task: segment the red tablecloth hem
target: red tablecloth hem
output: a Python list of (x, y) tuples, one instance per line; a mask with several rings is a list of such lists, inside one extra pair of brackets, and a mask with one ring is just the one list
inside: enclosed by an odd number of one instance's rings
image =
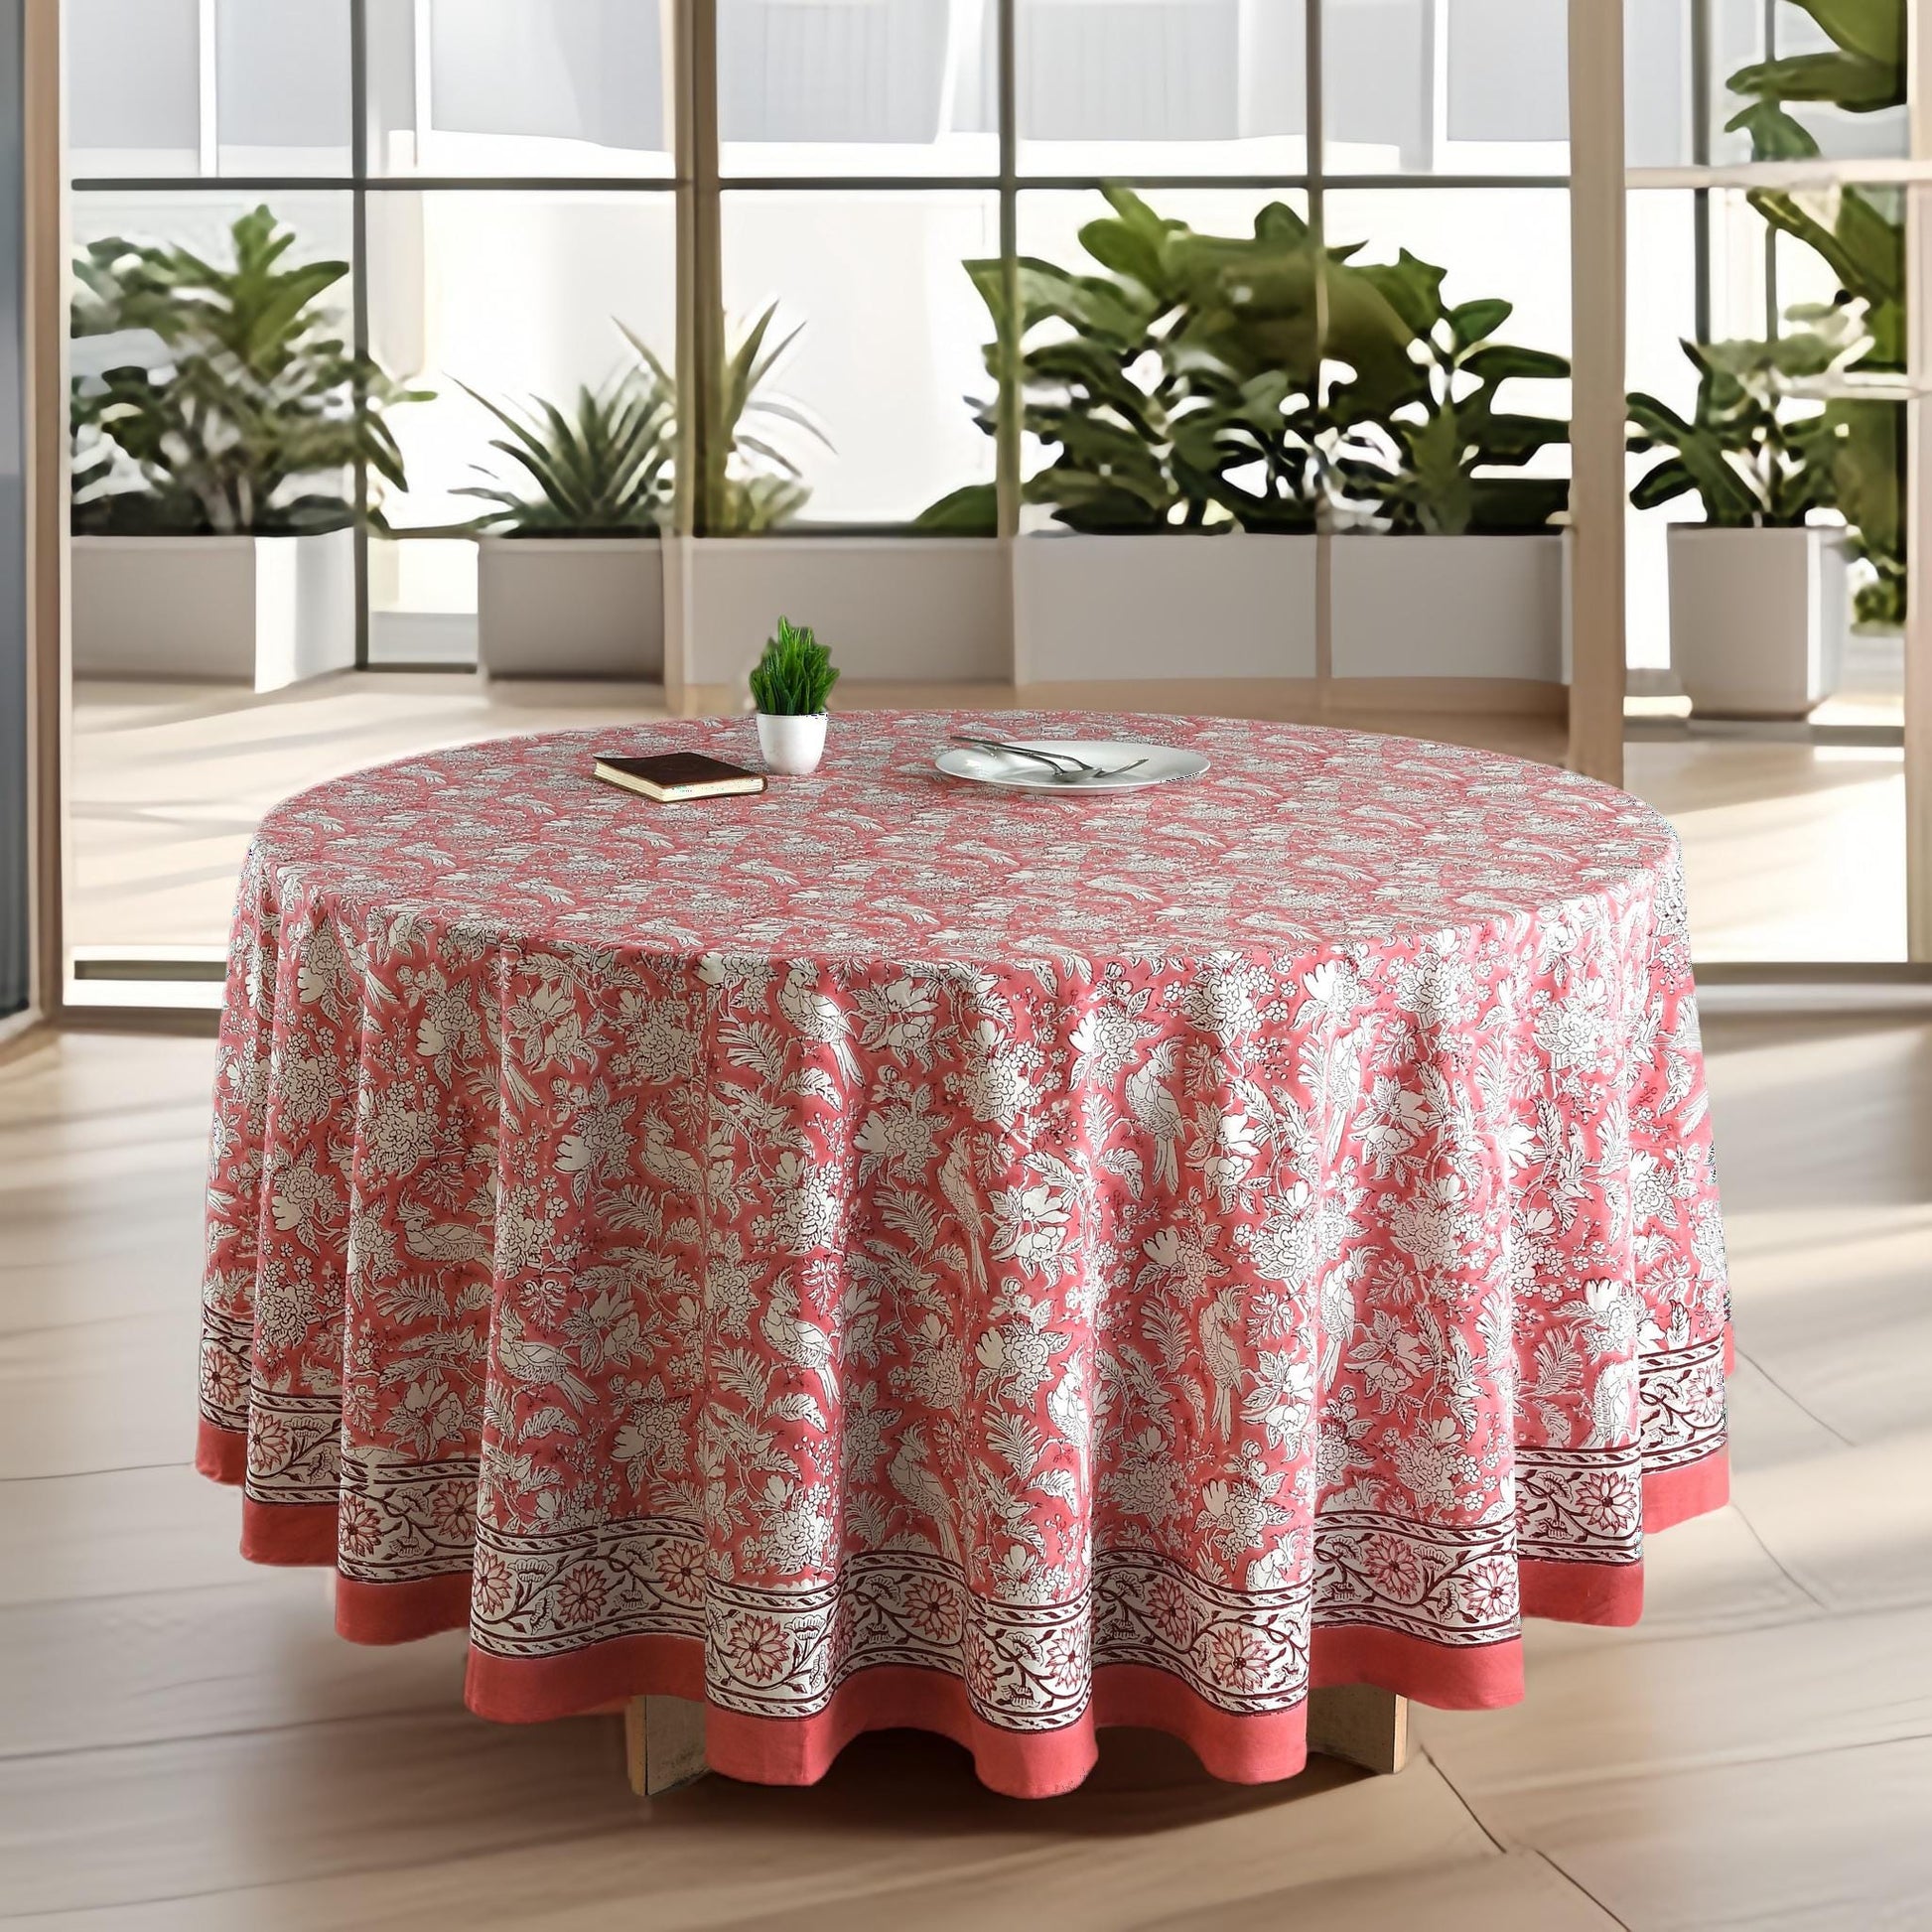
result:
[(195, 1466), (203, 1475), (224, 1485), (239, 1486), (244, 1482), (246, 1470), (246, 1439), (243, 1433), (220, 1428), (204, 1417), (200, 1419)]
[(387, 1645), (407, 1642), (468, 1625), (471, 1613), (471, 1577), (467, 1574), (432, 1577), (399, 1585), (372, 1585), (339, 1574), (336, 1585), (336, 1625), (339, 1636), (365, 1645)]
[(1306, 1706), (1268, 1714), (1238, 1715), (1214, 1708), (1173, 1677), (1148, 1667), (1122, 1664), (1095, 1670), (1091, 1703), (1075, 1722), (1047, 1731), (1011, 1731), (987, 1725), (972, 1712), (961, 1679), (925, 1669), (887, 1666), (868, 1670), (848, 1681), (825, 1711), (807, 1720), (766, 1720), (711, 1709), (706, 1722), (706, 1756), (714, 1769), (749, 1782), (797, 1786), (819, 1780), (846, 1744), (867, 1729), (910, 1727), (942, 1734), (971, 1752), (977, 1779), (993, 1791), (1016, 1798), (1045, 1798), (1074, 1790), (1097, 1762), (1097, 1731), (1105, 1725), (1134, 1725), (1161, 1729), (1185, 1741), (1211, 1776), (1234, 1783), (1268, 1783), (1297, 1775), (1306, 1762)]
[[(1077, 1787), (1095, 1761), (1095, 1730), (1106, 1725), (1137, 1725), (1162, 1729), (1186, 1741), (1212, 1776), (1234, 1782), (1267, 1782), (1296, 1775), (1305, 1759), (1305, 1711), (1235, 1715), (1208, 1704), (1169, 1673), (1125, 1663), (1096, 1669), (1090, 1706), (1074, 1724), (1046, 1732), (1014, 1732), (988, 1725), (972, 1712), (962, 1681), (941, 1671), (878, 1666), (850, 1678), (824, 1711), (803, 1719), (768, 1720), (713, 1709), (707, 1715), (707, 1752), (714, 1769), (748, 1781), (780, 1784), (814, 1783), (853, 1737), (877, 1727), (912, 1727), (943, 1734), (972, 1753), (979, 1778), (994, 1790), (1021, 1798), (1052, 1795)], [(520, 1659), (470, 1651), (465, 1701), (480, 1717), (500, 1722), (532, 1724), (612, 1706), (637, 1695), (704, 1696), (703, 1645), (691, 1638), (628, 1635), (560, 1657)], [(1313, 1631), (1310, 1681), (1315, 1686), (1367, 1683), (1442, 1709), (1491, 1708), (1520, 1701), (1524, 1689), (1521, 1642), (1449, 1647), (1375, 1626), (1327, 1625)], [(470, 1578), (443, 1576), (388, 1586), (337, 1580), (337, 1628), (344, 1637), (366, 1644), (400, 1643), (468, 1623)], [(1523, 1615), (1616, 1626), (1636, 1623), (1642, 1606), (1642, 1564), (1606, 1567), (1526, 1559), (1519, 1567)], [(337, 1513), (333, 1505), (271, 1505), (244, 1498), (242, 1555), (262, 1564), (336, 1564)], [(1724, 1507), (1728, 1497), (1727, 1452), (1722, 1449), (1695, 1463), (1644, 1477), (1645, 1533)], [(245, 1458), (243, 1438), (203, 1422), (196, 1465), (218, 1481), (240, 1482)]]
[(1729, 1499), (1727, 1447), (1721, 1447), (1710, 1454), (1679, 1468), (1649, 1472), (1643, 1478), (1643, 1519), (1646, 1536), (1696, 1516), (1725, 1508)]

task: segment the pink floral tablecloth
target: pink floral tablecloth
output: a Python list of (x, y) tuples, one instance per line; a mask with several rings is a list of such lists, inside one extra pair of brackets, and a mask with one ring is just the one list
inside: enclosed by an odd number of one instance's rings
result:
[(1200, 749), (1212, 768), (1199, 782), (1111, 797), (1005, 793), (941, 779), (930, 757), (958, 718), (888, 714), (836, 718), (823, 770), (753, 796), (663, 807), (592, 781), (592, 750), (697, 747), (756, 762), (749, 721), (698, 721), (492, 742), (384, 766), (302, 793), (266, 819), (245, 867), (233, 934), (210, 1158), (200, 1466), (243, 1488), (243, 1551), (261, 1562), (335, 1564), (342, 1632), (381, 1642), (467, 1625), (470, 1705), (488, 1718), (538, 1720), (648, 1691), (706, 1698), (712, 1764), (747, 1778), (807, 1781), (861, 1728), (920, 1725), (963, 1740), (991, 1786), (1035, 1795), (1077, 1783), (1109, 1722), (1168, 1727), (1226, 1778), (1273, 1779), (1300, 1768), (1310, 1685), (1360, 1680), (1452, 1707), (1518, 1698), (1522, 1614), (1622, 1623), (1638, 1615), (1645, 1533), (1725, 1501), (1726, 1284), (1677, 851), (1669, 827), (1627, 795), (1519, 759), (1396, 739), (1238, 721), (1000, 716), (1000, 728), (1146, 736)]

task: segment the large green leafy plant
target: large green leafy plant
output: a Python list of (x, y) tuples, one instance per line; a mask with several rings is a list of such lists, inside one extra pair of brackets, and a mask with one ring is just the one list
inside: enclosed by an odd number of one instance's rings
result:
[(288, 262), (297, 237), (263, 206), (231, 225), (232, 267), (210, 262), (184, 247), (154, 246), (111, 236), (88, 243), (75, 258), (71, 327), (76, 339), (146, 336), (159, 346), (148, 358), (72, 379), (70, 410), (74, 442), (72, 522), (76, 531), (139, 533), (297, 533), (343, 527), (356, 518), (345, 475), (359, 462), (375, 480), (403, 488), (403, 460), (381, 412), (427, 393), (405, 387), (344, 343), (322, 298), (349, 272), (342, 261)]
[[(1746, 101), (1727, 126), (1749, 133), (1756, 160), (1798, 160), (1819, 156), (1818, 141), (1789, 106), (1825, 105), (1856, 115), (1901, 106), (1906, 97), (1907, 0), (1794, 0), (1833, 42), (1831, 48), (1755, 64), (1729, 76), (1728, 90)], [(1847, 299), (1863, 305), (1868, 345), (1847, 371), (1878, 375), (1904, 369), (1904, 239), (1902, 199), (1895, 189), (1850, 186), (1821, 192), (1753, 190), (1747, 201), (1768, 223), (1816, 251), (1830, 265)], [(1903, 620), (1905, 552), (1903, 511), (1904, 408), (1897, 400), (1840, 396), (1828, 405), (1832, 433), (1820, 458), (1831, 463), (1833, 494), (1872, 575), (1858, 593), (1858, 616), (1867, 622), (1898, 623)]]
[[(1223, 528), (1304, 532), (1350, 489), (1366, 492), (1356, 511), (1403, 529), (1471, 529), (1498, 512), (1515, 528), (1541, 521), (1526, 494), (1506, 504), (1476, 475), (1568, 435), (1564, 424), (1503, 416), (1495, 407), (1495, 387), (1512, 374), (1566, 374), (1561, 359), (1502, 349), (1486, 341), (1509, 305), (1471, 304), (1451, 313), (1440, 303), (1441, 272), (1405, 254), (1396, 266), (1358, 265), (1356, 246), (1320, 247), (1300, 215), (1280, 203), (1262, 209), (1249, 236), (1203, 235), (1118, 187), (1105, 190), (1112, 213), (1083, 226), (1079, 239), (1098, 272), (1075, 272), (1035, 258), (1021, 258), (1011, 284), (995, 260), (965, 264), (997, 325), (985, 361), (994, 380), (1021, 383), (1024, 429), (1051, 454), (1025, 484), (1025, 496), (1076, 531), (1155, 531)], [(993, 527), (994, 488), (980, 483), (941, 498), (919, 520), (925, 528), (971, 531)], [(974, 405), (981, 429), (997, 433), (997, 403)], [(1543, 516), (1562, 501), (1563, 484), (1542, 492)]]
[(1833, 447), (1843, 430), (1823, 400), (1867, 345), (1855, 310), (1836, 309), (1791, 311), (1797, 330), (1771, 340), (1682, 345), (1700, 373), (1696, 405), (1688, 420), (1652, 396), (1640, 393), (1628, 397), (1628, 413), (1637, 430), (1631, 449), (1667, 452), (1631, 492), (1638, 508), (1654, 508), (1687, 492), (1700, 496), (1708, 523), (1729, 527), (1802, 525), (1814, 509), (1831, 507), (1835, 500)]
[(1568, 505), (1566, 478), (1494, 474), (1524, 465), (1541, 449), (1568, 441), (1567, 421), (1501, 409), (1498, 394), (1506, 382), (1562, 380), (1570, 374), (1568, 359), (1547, 351), (1497, 343), (1493, 337), (1514, 311), (1502, 298), (1476, 299), (1449, 308), (1441, 296), (1445, 272), (1404, 250), (1395, 265), (1364, 265), (1359, 272), (1377, 287), (1411, 333), (1408, 352), (1421, 377), (1417, 392), (1388, 411), (1373, 397), (1357, 397), (1352, 384), (1338, 392), (1332, 407), (1353, 426), (1337, 470), (1351, 496), (1373, 508), (1393, 531), (1448, 535), (1540, 530)]

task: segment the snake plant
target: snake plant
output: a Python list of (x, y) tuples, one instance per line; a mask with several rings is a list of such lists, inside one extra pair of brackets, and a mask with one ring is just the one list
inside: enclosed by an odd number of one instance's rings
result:
[(509, 432), (489, 445), (524, 471), (537, 487), (532, 495), (497, 483), (465, 486), (460, 492), (495, 505), (476, 519), (475, 529), (498, 534), (595, 536), (656, 531), (670, 513), (672, 467), (676, 435), (676, 397), (671, 379), (651, 351), (625, 330), (638, 358), (596, 389), (582, 386), (572, 413), (539, 398), (521, 412), (460, 384)]
[[(612, 535), (660, 528), (672, 511), (679, 395), (671, 372), (634, 331), (617, 324), (635, 359), (596, 388), (582, 387), (569, 410), (539, 397), (524, 405), (496, 401), (460, 384), (509, 432), (489, 445), (535, 483), (534, 494), (497, 481), (466, 486), (461, 492), (494, 504), (470, 527), (499, 535)], [(831, 446), (815, 420), (796, 403), (764, 391), (764, 384), (799, 334), (799, 329), (767, 346), (773, 304), (727, 349), (721, 370), (712, 458), (697, 509), (703, 534), (750, 534), (790, 519), (802, 509), (811, 491), (777, 425), (789, 425)]]

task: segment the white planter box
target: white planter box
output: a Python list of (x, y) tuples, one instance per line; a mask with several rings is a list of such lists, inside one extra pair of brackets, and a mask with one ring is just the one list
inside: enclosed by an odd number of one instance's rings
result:
[(1331, 671), (1337, 677), (1496, 678), (1555, 683), (1566, 681), (1564, 536), (1553, 533), (1442, 536), (1346, 533), (1331, 539)]
[(741, 687), (781, 615), (814, 628), (844, 675), (855, 680), (1004, 682), (1012, 676), (1006, 602), (1007, 582), (1000, 544), (995, 540), (785, 536), (686, 540), (671, 546), (666, 602), (674, 608), (684, 600), (685, 685)]
[(1015, 678), (1024, 685), (1069, 681), (1111, 681), (1188, 678), (1308, 678), (1315, 674), (1316, 537), (1234, 534), (1098, 535), (1039, 533), (1023, 536), (1013, 544)]
[(188, 537), (77, 536), (71, 542), (72, 671), (76, 677), (233, 681), (263, 692), (354, 664), (354, 533), (345, 530), (300, 537), (209, 536)]
[(1722, 528), (1686, 523), (1671, 525), (1668, 541), (1672, 664), (1697, 716), (1802, 719), (1838, 686), (1849, 624), (1846, 536), (1838, 527)]
[(478, 541), (478, 660), (486, 675), (661, 679), (665, 662), (662, 543), (654, 538), (483, 538)]

